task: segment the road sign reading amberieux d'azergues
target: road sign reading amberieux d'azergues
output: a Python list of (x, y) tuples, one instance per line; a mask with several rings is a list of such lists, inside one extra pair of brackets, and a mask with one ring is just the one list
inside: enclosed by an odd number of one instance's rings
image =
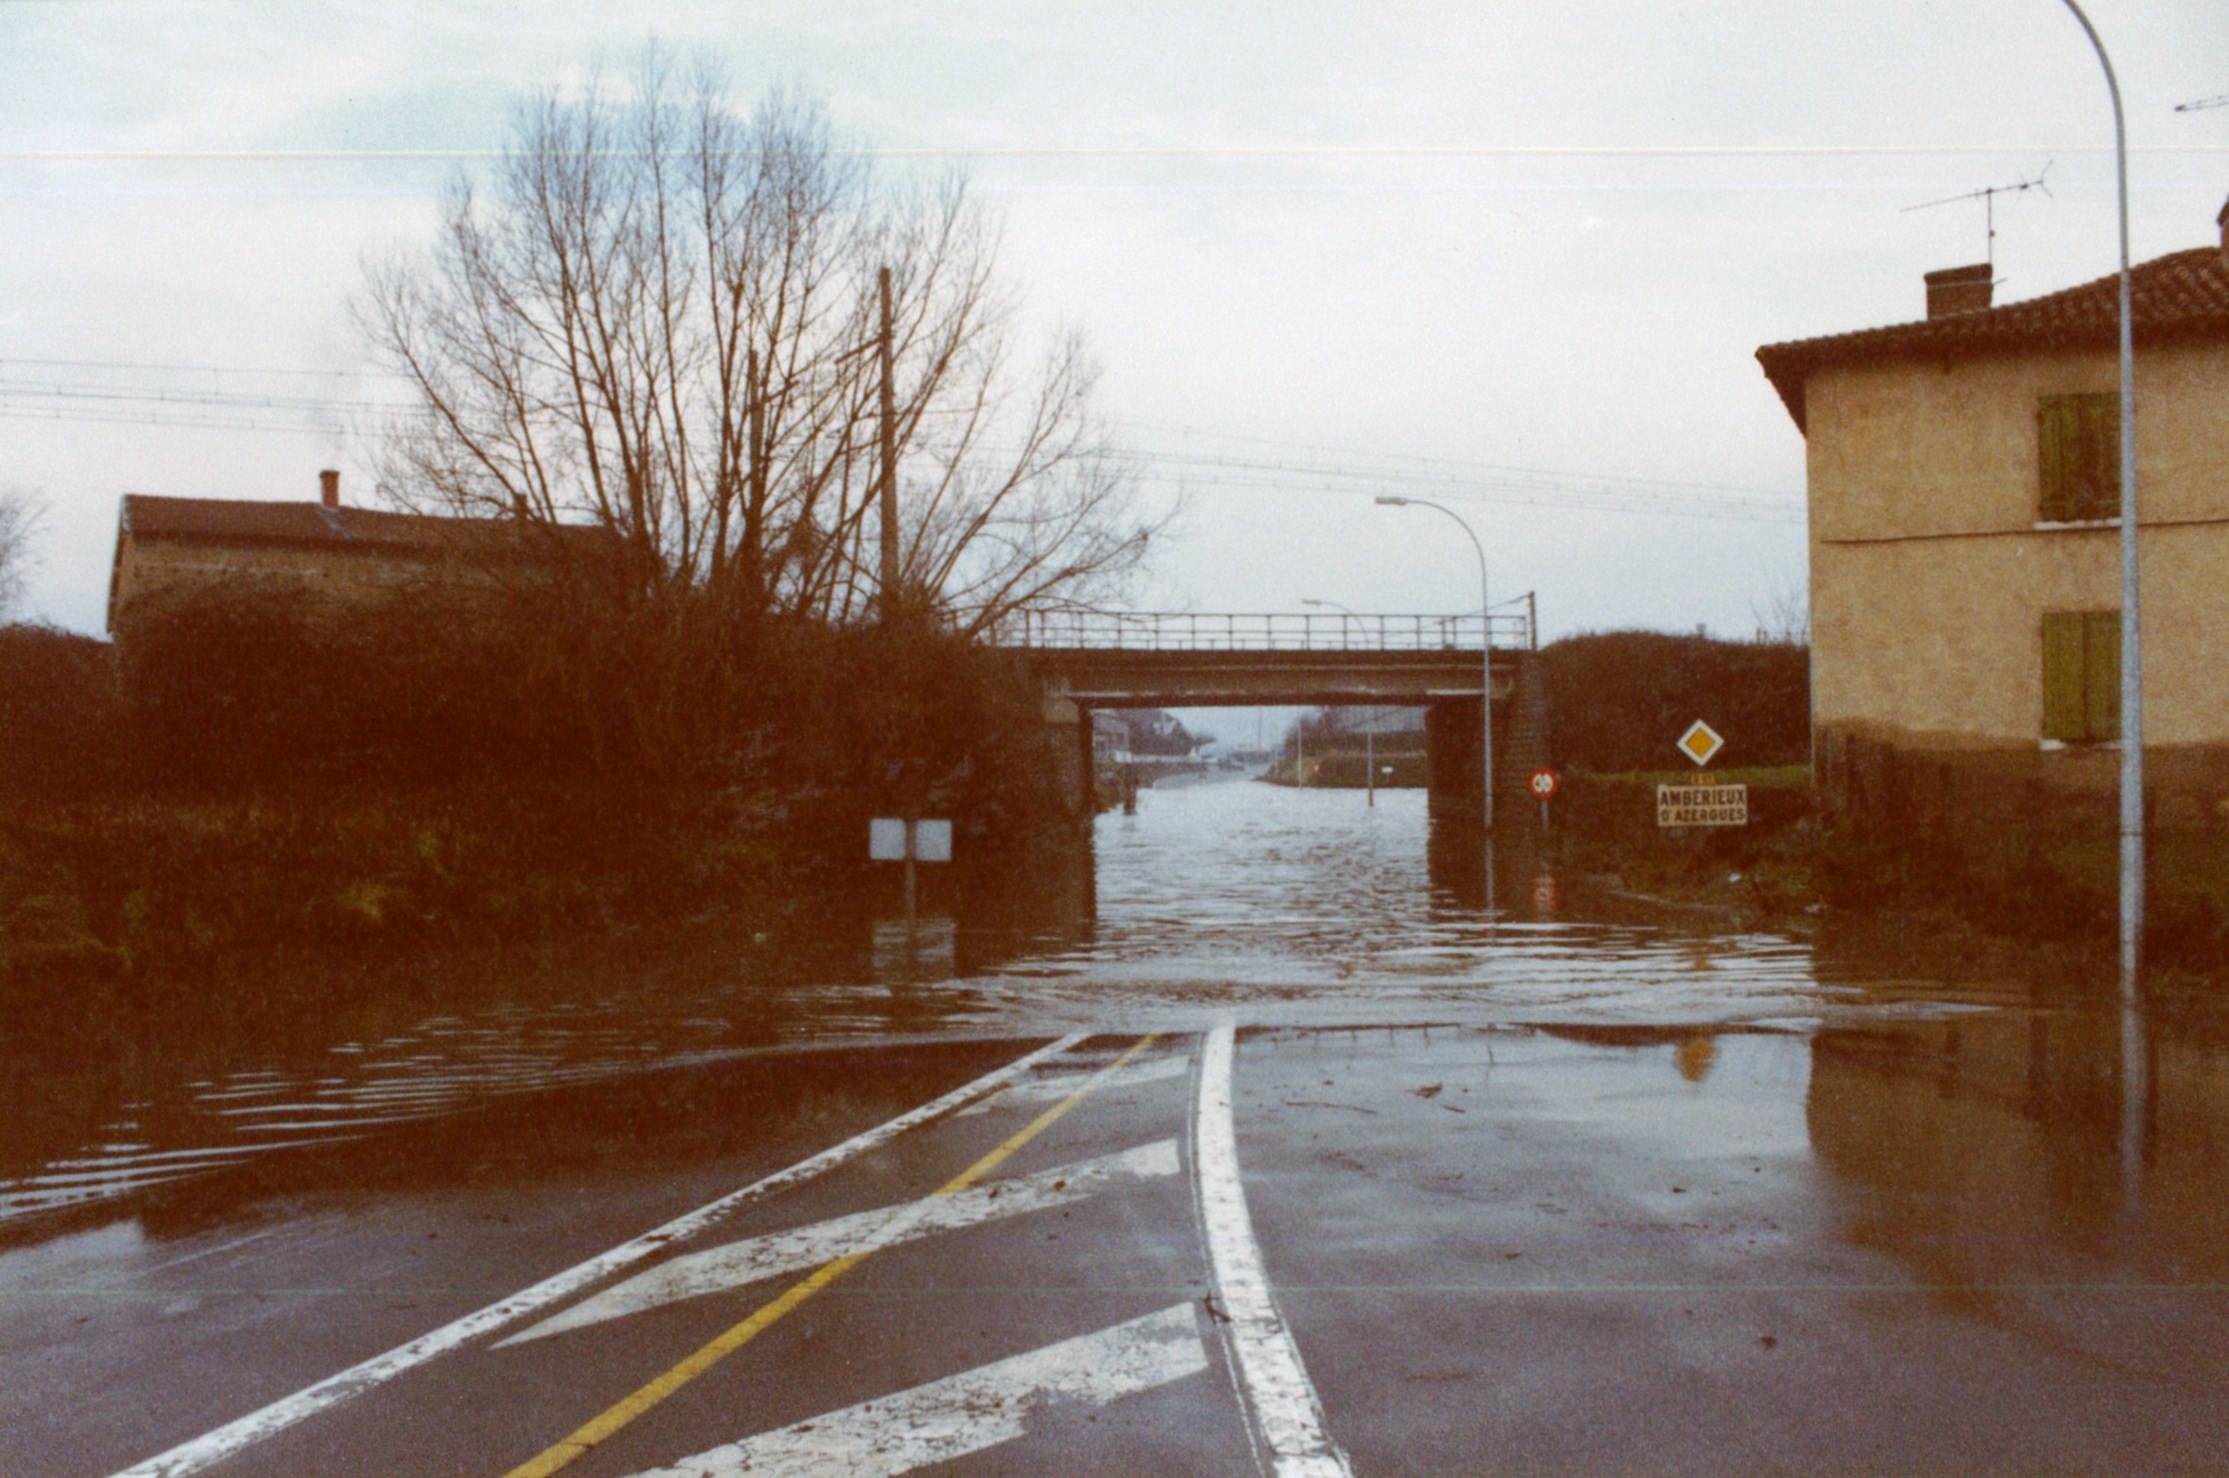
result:
[(1695, 782), (1688, 784), (1664, 784), (1657, 786), (1657, 818), (1659, 827), (1747, 825), (1747, 785), (1720, 785), (1702, 771), (1726, 742), (1706, 723), (1697, 719), (1677, 742), (1677, 747), (1699, 769)]

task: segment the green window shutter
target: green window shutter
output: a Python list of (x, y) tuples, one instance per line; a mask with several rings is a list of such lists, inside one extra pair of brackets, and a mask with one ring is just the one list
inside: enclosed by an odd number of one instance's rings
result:
[(2083, 673), (2086, 624), (2081, 613), (2049, 612), (2043, 616), (2043, 665), (2044, 693), (2043, 738), (2058, 740), (2078, 740), (2085, 737), (2085, 707)]
[[(2065, 397), (2045, 397), (2038, 409), (2038, 438), (2040, 470), (2039, 520), (2046, 522), (2062, 522), (2072, 519), (2071, 477), (2067, 467), (2067, 454), (2074, 440), (2072, 411)], [(2048, 653), (2051, 616), (2046, 616), (2046, 648)]]
[(2109, 519), (2117, 516), (2119, 499), (2119, 401), (2116, 393), (2043, 397), (2038, 408), (2039, 518), (2051, 522)]
[(2085, 466), (2079, 483), (2077, 519), (2109, 519), (2117, 516), (2119, 509), (2119, 403), (2117, 394), (2077, 396), (2081, 424), (2079, 446)]
[(2118, 611), (2084, 613), (2083, 624), (2084, 729), (2086, 737), (2096, 740), (2116, 740), (2120, 733), (2120, 619)]

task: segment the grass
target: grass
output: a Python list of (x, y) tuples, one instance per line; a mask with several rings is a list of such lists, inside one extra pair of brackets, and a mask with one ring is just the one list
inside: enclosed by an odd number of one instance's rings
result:
[(1718, 771), (1698, 772), (1692, 768), (1625, 772), (1592, 775), (1587, 778), (1602, 782), (1653, 786), (1659, 784), (1691, 784), (1706, 776), (1715, 784), (1743, 784), (1762, 789), (1808, 789), (1812, 783), (1811, 767), (1805, 763), (1778, 766), (1735, 768)]

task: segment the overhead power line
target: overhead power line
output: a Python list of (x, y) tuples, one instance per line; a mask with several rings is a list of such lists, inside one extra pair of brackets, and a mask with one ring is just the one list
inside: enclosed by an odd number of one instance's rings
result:
[(390, 371), (316, 369), (90, 359), (0, 356), (0, 367), (13, 366), (62, 367), (125, 371), (175, 372), (201, 375), (270, 376), (315, 378), (378, 379), (409, 383), (410, 376)]
[[(1114, 453), (1145, 479), (1185, 490), (1357, 496), (1398, 490), (1404, 493), (1542, 508), (1800, 525), (1805, 515), (1800, 495), (1769, 488), (1552, 469), (1136, 423), (1117, 423), (1135, 439)], [(194, 381), (206, 374), (385, 377), (342, 372), (258, 370), (113, 361), (0, 359), (0, 368), (37, 365), (172, 377), (165, 382), (135, 385), (106, 379), (0, 374), (0, 419), (319, 436), (374, 434), (392, 418), (408, 416), (416, 407), (404, 400), (246, 388), (223, 389)], [(1019, 449), (987, 443), (980, 448), (993, 455), (1015, 455)], [(1166, 444), (1169, 439), (1216, 443), (1208, 448)]]

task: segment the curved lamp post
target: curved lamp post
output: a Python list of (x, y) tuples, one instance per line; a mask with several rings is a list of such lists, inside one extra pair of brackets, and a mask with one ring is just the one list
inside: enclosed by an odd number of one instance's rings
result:
[(1466, 520), (1453, 510), (1436, 502), (1393, 495), (1379, 495), (1375, 500), (1379, 505), (1393, 507), (1417, 506), (1435, 510), (1455, 521), (1470, 540), (1478, 558), (1481, 587), (1482, 639), (1482, 807), (1483, 822), (1489, 845), (1492, 839), (1494, 817), (1491, 710), (1491, 630), (1487, 586), (1487, 565), (1482, 545)]
[(2142, 680), (2134, 378), (2126, 136), (2123, 106), (2114, 70), (2098, 33), (2076, 0), (2064, 0), (2092, 45), (2105, 74), (2114, 117), (2119, 246), (2120, 577), (2120, 918), (2122, 1099), (2120, 1141), (2124, 1218), (2140, 1216), (2144, 1149), (2144, 1106), (2148, 1096), (2148, 1063), (2139, 982), (2145, 902), (2146, 851), (2143, 794)]
[(2135, 411), (2126, 136), (2122, 101), (2114, 70), (2098, 33), (2076, 0), (2063, 0), (2087, 35), (2103, 68), (2111, 100), (2114, 121), (2119, 239), (2120, 511), (2121, 618), (2120, 623), (2120, 950), (2124, 991), (2132, 991), (2140, 967), (2145, 896), (2145, 829), (2143, 809), (2143, 750), (2141, 632), (2139, 594)]

